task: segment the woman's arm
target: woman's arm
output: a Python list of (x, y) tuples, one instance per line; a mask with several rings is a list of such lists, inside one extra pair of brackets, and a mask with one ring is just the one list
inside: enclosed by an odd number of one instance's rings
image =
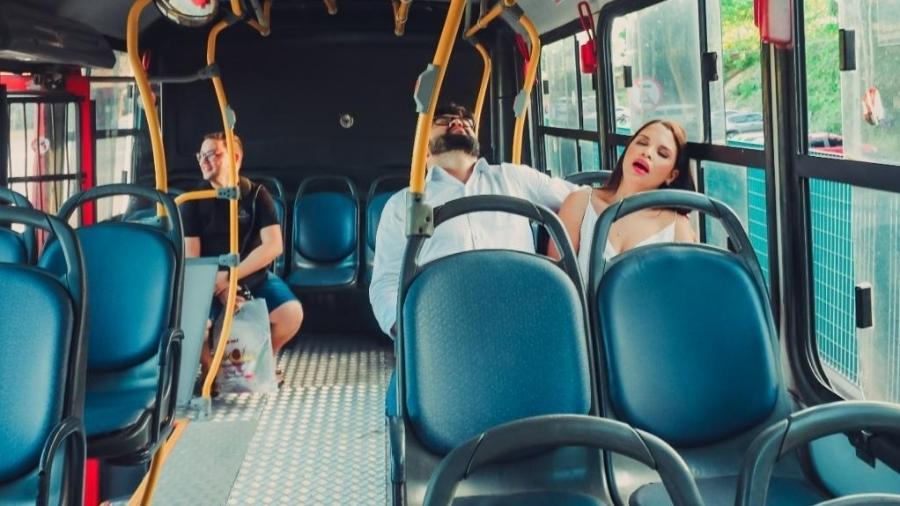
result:
[[(590, 204), (591, 188), (583, 188), (575, 191), (569, 194), (563, 202), (558, 213), (561, 220), (569, 236), (573, 248), (576, 253), (579, 251), (580, 241), (580, 230), (582, 221), (586, 210), (586, 206)], [(551, 240), (548, 246), (548, 256), (554, 259), (559, 259), (560, 255), (555, 243)]]
[(675, 223), (675, 242), (685, 242), (694, 243), (698, 242), (697, 238), (691, 225), (690, 220), (687, 215), (678, 214)]

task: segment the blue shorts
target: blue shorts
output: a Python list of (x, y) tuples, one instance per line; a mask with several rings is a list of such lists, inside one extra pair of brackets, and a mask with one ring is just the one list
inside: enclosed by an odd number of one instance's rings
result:
[[(254, 298), (264, 298), (269, 312), (270, 313), (285, 303), (292, 301), (300, 302), (284, 281), (269, 271), (265, 280), (258, 286), (251, 290), (251, 293)], [(223, 309), (222, 303), (216, 298), (214, 298), (210, 309), (210, 319), (214, 321)]]

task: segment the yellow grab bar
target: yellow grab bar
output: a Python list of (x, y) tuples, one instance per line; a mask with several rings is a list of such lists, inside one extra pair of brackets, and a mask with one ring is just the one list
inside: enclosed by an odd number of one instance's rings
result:
[(512, 163), (521, 164), (521, 159), (524, 129), (531, 93), (538, 69), (541, 52), (541, 44), (538, 32), (528, 17), (523, 14), (519, 20), (527, 32), (531, 43), (531, 51), (528, 65), (522, 89), (516, 99), (515, 106), (517, 110), (512, 142)]
[[(229, 269), (229, 281), (222, 328), (211, 363), (202, 387), (202, 395), (203, 399), (209, 399), (214, 381), (221, 363), (233, 323), (233, 316), (236, 303), (237, 279), (238, 274), (236, 265), (232, 265)], [(234, 147), (234, 134), (233, 130), (234, 116), (226, 97), (221, 77), (217, 75), (212, 78), (213, 84), (221, 114), (226, 140), (228, 167), (228, 186), (233, 187), (237, 185), (237, 172)], [(238, 200), (232, 198), (229, 202), (229, 254), (238, 255), (238, 232), (237, 228)], [(219, 34), (230, 25), (227, 21), (220, 21), (211, 29), (207, 43), (207, 65), (211, 66), (215, 63), (216, 49), (216, 43)], [(235, 16), (240, 17), (240, 8), (238, 0), (232, 0), (232, 6)]]
[(184, 193), (175, 197), (175, 203), (179, 206), (189, 201), (208, 199), (212, 199), (217, 197), (217, 192), (213, 189), (208, 190), (199, 190), (187, 192)]
[(393, 0), (392, 4), (394, 14), (395, 28), (394, 32), (396, 36), (402, 36), (405, 32), (405, 25), (408, 19), (409, 7), (413, 0)]
[(271, 18), (271, 10), (272, 0), (265, 0), (263, 7), (263, 17), (262, 24), (256, 20), (250, 20), (246, 23), (254, 28), (264, 37), (270, 35), (271, 31), (271, 26), (270, 22)]
[(446, 69), (460, 25), (466, 0), (451, 0), (451, 1), (432, 64), (437, 69), (437, 73), (427, 109), (419, 113), (412, 158), (410, 180), (410, 193), (423, 193), (425, 184), (426, 161), (429, 137), (435, 109)]
[(516, 0), (504, 0), (498, 2), (465, 33), (465, 37), (469, 38), (486, 27), (497, 17), (502, 13), (505, 7), (511, 7), (516, 4)]
[(491, 75), (492, 67), (492, 60), (486, 48), (480, 43), (476, 43), (475, 47), (481, 56), (483, 60), (484, 65), (481, 83), (476, 100), (473, 113), (476, 125), (475, 132), (477, 137), (480, 127), (483, 107)]
[[(156, 189), (162, 192), (167, 192), (167, 169), (160, 123), (147, 74), (142, 64), (139, 52), (138, 42), (140, 14), (153, 0), (136, 0), (129, 12), (127, 19), (126, 41), (129, 60), (141, 98), (148, 125), (151, 142), (154, 165)], [(162, 205), (157, 204), (157, 214), (163, 217), (164, 211)]]

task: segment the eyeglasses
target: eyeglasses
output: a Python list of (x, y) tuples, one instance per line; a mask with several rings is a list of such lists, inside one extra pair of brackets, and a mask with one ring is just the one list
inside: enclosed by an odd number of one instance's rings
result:
[(455, 121), (459, 121), (463, 126), (470, 129), (474, 129), (475, 123), (473, 119), (452, 115), (445, 115), (434, 118), (433, 124), (436, 126), (441, 126), (443, 127), (448, 126)]
[(205, 162), (213, 163), (210, 161), (214, 158), (218, 158), (222, 154), (214, 150), (204, 152), (199, 152), (195, 154), (197, 161), (201, 164)]

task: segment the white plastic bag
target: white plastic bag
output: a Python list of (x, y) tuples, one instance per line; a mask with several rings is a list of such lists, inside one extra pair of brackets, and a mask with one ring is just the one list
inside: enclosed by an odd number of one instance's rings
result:
[[(268, 311), (264, 298), (256, 298), (245, 302), (235, 314), (231, 331), (223, 358), (217, 376), (217, 385), (221, 393), (271, 393), (277, 391), (277, 385)], [(220, 336), (225, 311), (216, 320), (213, 335)]]

